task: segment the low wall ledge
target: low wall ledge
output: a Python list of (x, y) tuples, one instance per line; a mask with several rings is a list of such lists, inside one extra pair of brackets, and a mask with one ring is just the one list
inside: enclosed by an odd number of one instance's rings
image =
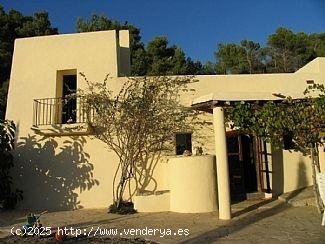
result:
[(89, 127), (86, 123), (76, 123), (72, 124), (60, 124), (44, 125), (32, 126), (31, 129), (37, 134), (58, 136), (67, 135), (88, 135), (92, 134)]

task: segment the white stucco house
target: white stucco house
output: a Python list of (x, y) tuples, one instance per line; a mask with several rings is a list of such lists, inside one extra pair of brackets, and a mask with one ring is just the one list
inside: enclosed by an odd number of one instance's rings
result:
[[(112, 181), (117, 163), (117, 156), (105, 148), (105, 144), (92, 137), (78, 108), (78, 99), (74, 100), (71, 104), (62, 105), (62, 101), (71, 91), (85, 88), (85, 82), (78, 73), (83, 72), (91, 81), (101, 81), (109, 73), (111, 90), (118, 91), (130, 73), (130, 65), (129, 36), (128, 31), (101, 31), (99, 32), (57, 35), (17, 39), (15, 43), (7, 106), (6, 118), (14, 121), (17, 126), (14, 177), (14, 184), (24, 191), (24, 199), (19, 206), (23, 208), (66, 209), (107, 207), (112, 201)], [(220, 218), (228, 220), (231, 216), (230, 205), (232, 200), (242, 200), (255, 195), (264, 196), (277, 195), (312, 185), (310, 158), (300, 153), (289, 150), (276, 150), (270, 145), (262, 143), (258, 138), (225, 129), (222, 103), (243, 100), (274, 100), (274, 93), (300, 97), (309, 83), (325, 84), (325, 58), (317, 58), (294, 73), (279, 74), (227, 75), (196, 75), (197, 82), (192, 83), (190, 91), (182, 98), (186, 105), (198, 108), (204, 106), (209, 108), (206, 112), (206, 119), (209, 125), (202, 131), (175, 134), (175, 155), (160, 162), (152, 173), (155, 183), (147, 187), (150, 194), (134, 196), (135, 207), (140, 211), (206, 212), (219, 210)], [(197, 146), (203, 147), (204, 156), (176, 156), (186, 149), (194, 152)], [(325, 172), (325, 156), (321, 149), (320, 154), (321, 169)], [(206, 135), (204, 141), (197, 139), (198, 132)]]

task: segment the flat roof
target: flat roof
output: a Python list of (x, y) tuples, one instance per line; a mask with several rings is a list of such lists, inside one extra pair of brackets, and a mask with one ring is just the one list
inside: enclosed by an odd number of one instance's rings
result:
[[(208, 112), (212, 112), (213, 107), (218, 106), (229, 106), (231, 103), (243, 101), (248, 102), (259, 102), (276, 101), (280, 101), (286, 99), (284, 98), (290, 97), (295, 100), (305, 99), (307, 96), (302, 93), (280, 93), (274, 92), (276, 93), (260, 92), (213, 92), (215, 93), (210, 93), (196, 98), (192, 100), (191, 106), (199, 110)], [(308, 96), (314, 97), (318, 97), (319, 93), (312, 93)]]

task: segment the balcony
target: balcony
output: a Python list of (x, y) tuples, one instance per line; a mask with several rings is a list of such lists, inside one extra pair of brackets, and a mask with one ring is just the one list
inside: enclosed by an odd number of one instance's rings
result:
[(93, 111), (87, 112), (84, 106), (82, 101), (82, 97), (70, 96), (66, 97), (34, 99), (33, 110), (33, 128), (41, 132), (49, 131), (50, 132), (45, 134), (51, 134), (52, 131), (54, 134), (77, 133), (84, 133), (88, 131), (87, 121), (93, 117)]

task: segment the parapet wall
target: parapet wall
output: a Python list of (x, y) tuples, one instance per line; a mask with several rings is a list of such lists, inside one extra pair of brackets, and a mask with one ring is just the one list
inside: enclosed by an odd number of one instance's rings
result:
[(135, 207), (138, 211), (149, 212), (153, 212), (170, 211), (182, 213), (199, 213), (217, 211), (217, 205), (216, 175), (215, 158), (213, 155), (206, 155), (204, 156), (181, 156), (170, 158), (168, 162), (168, 172), (169, 188), (166, 192), (162, 191), (158, 194), (154, 194), (145, 196), (134, 196)]

